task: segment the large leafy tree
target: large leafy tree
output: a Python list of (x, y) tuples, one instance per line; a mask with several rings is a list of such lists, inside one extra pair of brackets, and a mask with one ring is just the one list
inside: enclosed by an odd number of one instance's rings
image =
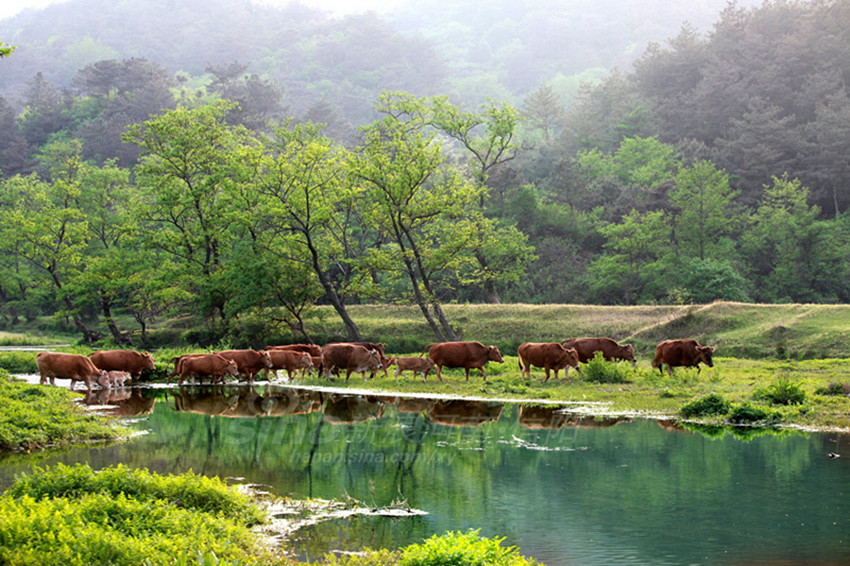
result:
[(386, 245), (372, 251), (371, 260), (386, 269), (400, 266), (414, 300), (437, 338), (441, 340), (456, 340), (458, 336), (441, 307), (444, 290), (439, 286), (440, 278), (454, 271), (462, 271), (470, 260), (469, 253), (475, 246), (479, 211), (475, 205), (480, 198), (482, 187), (468, 181), (457, 171), (444, 166), (445, 156), (433, 132), (426, 131), (424, 121), (418, 116), (387, 115), (364, 130), (364, 144), (352, 154), (349, 166), (352, 175), (359, 179), (367, 193), (369, 223), (386, 238)]
[(233, 103), (221, 102), (192, 109), (178, 108), (128, 128), (125, 139), (138, 144), (143, 154), (136, 171), (138, 191), (134, 205), (135, 219), (140, 225), (145, 245), (166, 254), (172, 259), (175, 272), (161, 274), (180, 282), (184, 289), (195, 297), (195, 305), (211, 319), (216, 316), (222, 322), (226, 321), (227, 289), (218, 278), (231, 245), (226, 203), (228, 190), (245, 179), (245, 167), (251, 167), (251, 162), (245, 160), (245, 148), (256, 144), (244, 128), (227, 126), (224, 117)]
[[(344, 166), (342, 150), (320, 135), (314, 126), (303, 125), (290, 129), (282, 128), (277, 131), (276, 140), (266, 145), (257, 186), (262, 198), (261, 228), (272, 238), (263, 244), (278, 260), (292, 263), (301, 285), (300, 294), (309, 293), (303, 300), (312, 300), (318, 297), (315, 281), (319, 284), (327, 300), (331, 303), (343, 322), (346, 335), (353, 340), (361, 340), (359, 328), (348, 312), (346, 302), (349, 295), (359, 290), (364, 281), (364, 273), (357, 266), (367, 239), (358, 220), (356, 206), (360, 190), (350, 183)], [(298, 302), (289, 297), (283, 303), (295, 320), (300, 333), (304, 334)], [(312, 283), (306, 277), (304, 266), (316, 276)], [(286, 295), (280, 287), (271, 291), (278, 296)]]

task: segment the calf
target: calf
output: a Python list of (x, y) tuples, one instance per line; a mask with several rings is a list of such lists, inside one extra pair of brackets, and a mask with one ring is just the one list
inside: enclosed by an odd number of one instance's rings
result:
[(395, 379), (397, 380), (402, 372), (409, 370), (413, 372), (414, 376), (418, 373), (422, 375), (424, 383), (429, 372), (434, 366), (434, 361), (429, 358), (417, 357), (394, 357), (388, 358), (388, 365), (396, 365)]

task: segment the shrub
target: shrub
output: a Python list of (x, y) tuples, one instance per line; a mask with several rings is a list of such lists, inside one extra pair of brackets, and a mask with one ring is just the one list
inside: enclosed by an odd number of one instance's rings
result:
[(433, 536), (422, 543), (412, 545), (401, 549), (401, 558), (397, 564), (404, 566), (511, 566), (534, 565), (535, 561), (524, 558), (514, 546), (506, 547), (501, 545), (505, 538), (495, 538), (491, 539), (480, 537), (477, 530), (465, 533), (449, 532), (441, 536)]
[(605, 361), (602, 352), (596, 352), (594, 358), (586, 363), (581, 369), (582, 380), (599, 383), (626, 383), (630, 381), (631, 373), (631, 369), (624, 363), (614, 363)]
[(805, 402), (806, 396), (805, 392), (799, 384), (790, 381), (784, 378), (780, 378), (777, 382), (766, 387), (756, 389), (754, 396), (755, 399), (765, 401), (775, 405), (790, 405), (801, 404)]
[(8, 352), (0, 352), (0, 368), (1, 368), (13, 373), (37, 373), (38, 370), (35, 359), (38, 352), (18, 351), (12, 351)]
[(708, 396), (689, 402), (682, 406), (679, 412), (683, 417), (688, 418), (719, 415), (724, 415), (730, 412), (731, 404), (721, 396), (716, 394), (710, 394)]
[(832, 396), (839, 396), (850, 395), (850, 383), (843, 383), (833, 382), (826, 386), (816, 389), (815, 393), (819, 395)]
[(775, 412), (769, 413), (762, 409), (748, 404), (742, 404), (733, 409), (729, 417), (729, 422), (736, 424), (752, 424), (756, 423), (770, 425), (779, 423), (782, 419), (781, 413)]

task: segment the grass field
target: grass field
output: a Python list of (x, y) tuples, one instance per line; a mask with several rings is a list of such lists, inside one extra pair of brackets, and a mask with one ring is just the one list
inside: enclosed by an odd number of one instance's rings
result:
[[(446, 312), (464, 339), (498, 345), (506, 358), (506, 364), (489, 364), (486, 384), (476, 375), (466, 383), (458, 372), (450, 372), (446, 383), (414, 381), (408, 376), (399, 381), (381, 378), (367, 383), (370, 389), (448, 393), (483, 396), (607, 402), (612, 412), (650, 412), (654, 414), (675, 414), (687, 403), (713, 392), (736, 404), (750, 404), (767, 410), (774, 421), (810, 427), (850, 429), (850, 328), (850, 305), (761, 305), (719, 302), (707, 305), (622, 307), (569, 305), (446, 305)], [(607, 336), (635, 345), (639, 362), (636, 367), (618, 363), (623, 383), (600, 383), (576, 379), (540, 384), (540, 369), (531, 383), (521, 379), (515, 356), (516, 347), (524, 341), (557, 341), (576, 336)], [(386, 343), (387, 353), (419, 355), (424, 345), (435, 341), (415, 307), (388, 305), (352, 305), (351, 312), (367, 339)], [(716, 347), (716, 366), (701, 371), (678, 369), (672, 378), (652, 370), (650, 364), (657, 341), (687, 336)], [(339, 340), (340, 326), (329, 307), (320, 307), (310, 324), (317, 337)], [(0, 352), (0, 366), (14, 372), (35, 372), (34, 352)], [(788, 387), (804, 392), (804, 403), (779, 405), (763, 399), (765, 389)], [(177, 354), (206, 350), (198, 347), (176, 346), (155, 351), (159, 377), (168, 374), (168, 360)], [(76, 346), (69, 350), (85, 354), (92, 350), (87, 346)], [(361, 379), (352, 378), (351, 387), (363, 387)], [(327, 385), (327, 381), (313, 378), (308, 383)]]

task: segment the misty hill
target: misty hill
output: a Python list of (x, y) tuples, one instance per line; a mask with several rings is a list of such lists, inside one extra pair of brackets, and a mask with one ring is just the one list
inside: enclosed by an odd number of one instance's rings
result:
[(111, 0), (73, 0), (38, 11), (26, 13), (0, 22), (0, 38), (19, 47), (14, 57), (4, 62), (0, 95), (16, 105), (36, 71), (58, 86), (69, 86), (77, 70), (102, 59), (145, 58), (175, 72), (202, 75), (208, 67), (238, 62), (247, 64), (249, 72), (265, 75), (285, 91), (285, 100), (295, 113), (303, 113), (318, 100), (327, 101), (349, 120), (359, 124), (371, 118), (370, 109), (378, 92), (388, 89), (405, 90), (418, 95), (447, 94), (460, 102), (474, 105), (489, 97), (517, 101), (543, 83), (552, 82), (563, 98), (575, 91), (579, 80), (600, 77), (613, 67), (627, 67), (644, 52), (647, 44), (674, 36), (685, 20), (699, 30), (709, 30), (726, 0), (705, 0), (671, 5), (664, 0), (496, 1), (467, 0), (408, 2), (386, 18), (371, 14), (339, 18), (295, 4), (282, 9), (256, 5), (246, 0), (147, 0), (143, 2), (115, 2)]

